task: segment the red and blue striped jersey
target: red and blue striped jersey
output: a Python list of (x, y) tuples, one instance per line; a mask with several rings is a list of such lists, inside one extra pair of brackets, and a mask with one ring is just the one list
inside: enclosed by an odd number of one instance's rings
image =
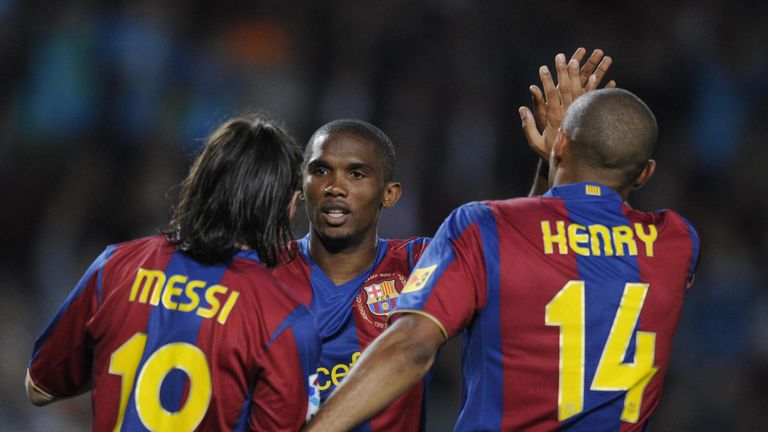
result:
[[(405, 240), (391, 240), (379, 239), (377, 256), (371, 268), (346, 283), (337, 286), (309, 256), (309, 235), (292, 243), (291, 247), (297, 252), (295, 259), (272, 270), (274, 276), (295, 292), (308, 305), (315, 316), (322, 343), (322, 352), (317, 368), (318, 382), (321, 393), (321, 400), (325, 400), (347, 374), (365, 348), (387, 328), (387, 315), (400, 302), (400, 294), (414, 266), (428, 243), (428, 238), (413, 238)], [(357, 427), (355, 431), (415, 431), (423, 429), (425, 381), (414, 387), (375, 417)]]
[(310, 382), (320, 350), (320, 342), (310, 311), (264, 268), (253, 251), (238, 251), (230, 265), (203, 265), (175, 249), (160, 235), (108, 247), (92, 264), (36, 343), (29, 368), (33, 385), (45, 394), (58, 397), (72, 396), (92, 386), (93, 430), (175, 430), (299, 430), (311, 410), (316, 408), (320, 399)]
[(643, 430), (659, 401), (675, 330), (699, 255), (699, 239), (693, 227), (672, 210), (647, 213), (631, 209), (614, 190), (598, 183), (578, 183), (552, 188), (545, 196), (467, 204), (454, 211), (445, 221), (413, 271), (393, 318), (400, 312), (416, 312), (434, 319), (448, 338), (463, 330), (463, 401), (455, 430), (527, 430), (630, 431)]

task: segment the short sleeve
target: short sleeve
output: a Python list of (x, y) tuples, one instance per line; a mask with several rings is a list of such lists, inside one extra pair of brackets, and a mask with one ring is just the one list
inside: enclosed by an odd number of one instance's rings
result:
[(77, 394), (89, 382), (91, 374), (91, 345), (86, 327), (98, 308), (103, 268), (115, 250), (111, 245), (95, 260), (69, 295), (57, 313), (36, 341), (29, 367), (30, 377), (35, 388), (48, 396), (65, 397)]
[(477, 310), (484, 306), (487, 298), (486, 282), (487, 278), (485, 259), (487, 237), (484, 233), (489, 226), (495, 227), (495, 221), (489, 208), (484, 203), (471, 203), (456, 209), (444, 222), (418, 262), (401, 294), (400, 302), (392, 315), (393, 321), (400, 313), (418, 313), (432, 319), (440, 328), (446, 338), (450, 338), (468, 325)]
[(686, 282), (686, 288), (688, 289), (692, 287), (694, 281), (696, 269), (697, 269), (701, 254), (701, 246), (699, 234), (693, 225), (686, 219), (679, 215), (678, 215), (687, 227), (691, 242), (691, 262)]

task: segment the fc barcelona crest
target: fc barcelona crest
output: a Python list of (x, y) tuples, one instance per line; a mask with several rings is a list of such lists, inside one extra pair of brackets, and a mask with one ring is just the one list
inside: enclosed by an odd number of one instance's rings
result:
[(395, 286), (395, 280), (387, 280), (380, 283), (376, 283), (363, 287), (366, 293), (368, 309), (375, 315), (386, 316), (394, 309), (397, 304), (397, 299), (399, 296)]

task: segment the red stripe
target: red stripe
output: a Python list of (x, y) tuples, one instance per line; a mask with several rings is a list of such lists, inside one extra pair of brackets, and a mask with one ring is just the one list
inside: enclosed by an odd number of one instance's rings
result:
[[(541, 228), (541, 220), (567, 220), (567, 211), (562, 200), (547, 199), (539, 201), (544, 205), (531, 205), (530, 201), (509, 201), (492, 207), (497, 216), (496, 220), (506, 225), (499, 227), (499, 243), (502, 286), (509, 289), (501, 291), (501, 319), (503, 347), (504, 413), (502, 429), (507, 430), (527, 429), (534, 425), (543, 430), (556, 428), (559, 424), (557, 418), (559, 375), (559, 328), (545, 325), (545, 307), (567, 282), (579, 278), (576, 257), (574, 253), (544, 255)], [(525, 210), (520, 209), (524, 204)]]
[(665, 212), (660, 215), (635, 211), (625, 206), (624, 213), (632, 222), (651, 223), (657, 225), (658, 237), (654, 244), (654, 257), (648, 257), (644, 242), (638, 242), (638, 263), (641, 279), (650, 285), (640, 317), (638, 330), (656, 333), (656, 342), (654, 364), (659, 369), (646, 388), (643, 399), (639, 420), (637, 424), (622, 423), (621, 431), (629, 431), (640, 430), (658, 404), (663, 388), (663, 381), (667, 371), (675, 331), (682, 309), (686, 288), (686, 278), (691, 260), (692, 242), (689, 235), (687, 225), (673, 212)]

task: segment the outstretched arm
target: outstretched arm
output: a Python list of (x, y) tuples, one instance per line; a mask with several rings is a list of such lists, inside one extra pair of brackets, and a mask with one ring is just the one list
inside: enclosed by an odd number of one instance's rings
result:
[[(605, 56), (602, 50), (595, 49), (580, 69), (579, 64), (586, 53), (585, 48), (578, 48), (567, 64), (563, 54), (558, 54), (555, 59), (558, 84), (556, 86), (547, 66), (542, 66), (539, 71), (544, 91), (534, 84), (529, 88), (533, 97), (533, 112), (526, 107), (519, 107), (523, 129), (529, 145), (540, 157), (531, 191), (528, 196), (541, 195), (549, 187), (547, 177), (549, 152), (553, 143), (566, 109), (575, 99), (587, 92), (597, 89), (612, 63), (611, 57)], [(612, 80), (606, 84), (606, 88), (616, 87), (616, 83)], [(537, 121), (541, 130), (536, 127)]]
[(421, 379), (431, 367), (438, 349), (445, 340), (438, 326), (431, 319), (415, 313), (405, 313), (368, 347), (345, 379), (337, 388), (305, 430), (310, 431), (346, 431), (382, 410)]

